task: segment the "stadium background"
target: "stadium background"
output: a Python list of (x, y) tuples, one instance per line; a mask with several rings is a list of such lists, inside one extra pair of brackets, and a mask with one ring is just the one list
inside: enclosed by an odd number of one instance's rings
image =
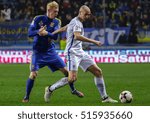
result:
[[(149, 71), (150, 55), (150, 9), (149, 11), (150, 4), (150, 0), (54, 0), (59, 3), (60, 7), (58, 18), (62, 20), (62, 26), (68, 24), (71, 19), (77, 15), (80, 6), (84, 4), (88, 5), (92, 11), (92, 16), (90, 21), (84, 23), (85, 29), (85, 36), (95, 39), (100, 40), (104, 43), (102, 47), (98, 48), (98, 47), (88, 43), (84, 43), (83, 47), (93, 58), (103, 70), (107, 88), (109, 94), (117, 99), (119, 94), (123, 90), (130, 90), (133, 94), (134, 100), (131, 104), (127, 104), (128, 105), (149, 105), (150, 100), (149, 91), (149, 84), (150, 80), (149, 76), (150, 70)], [(92, 76), (79, 70), (79, 78), (76, 86), (85, 93), (85, 98), (79, 99), (71, 95), (67, 86), (55, 92), (51, 103), (45, 104), (43, 100), (44, 87), (48, 85), (62, 77), (58, 72), (51, 74), (47, 68), (41, 69), (31, 96), (31, 102), (27, 104), (22, 104), (21, 100), (24, 94), (25, 88), (25, 82), (29, 73), (28, 64), (22, 64), (25, 63), (29, 63), (31, 54), (32, 44), (32, 39), (28, 38), (27, 33), (29, 25), (35, 15), (45, 14), (45, 8), (47, 3), (52, 0), (0, 0), (0, 7), (1, 11), (0, 16), (0, 105), (113, 105), (111, 104), (101, 104), (99, 101), (99, 96), (96, 88), (93, 82)], [(65, 60), (63, 51), (65, 46), (65, 33), (61, 33), (56, 43), (56, 48), (60, 56)], [(3, 12), (5, 9), (10, 15), (10, 19), (6, 18)], [(126, 105), (126, 104), (118, 104), (117, 105)]]

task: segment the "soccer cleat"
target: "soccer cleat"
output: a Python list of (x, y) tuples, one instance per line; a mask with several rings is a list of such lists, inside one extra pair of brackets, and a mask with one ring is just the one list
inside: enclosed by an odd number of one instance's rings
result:
[(107, 97), (103, 99), (102, 102), (103, 103), (118, 103), (118, 101), (111, 98), (111, 97)]
[(22, 101), (24, 103), (28, 103), (29, 102), (29, 98), (25, 97), (24, 98)]
[(81, 98), (84, 97), (84, 94), (81, 92), (77, 90), (73, 90), (75, 91), (72, 91), (72, 94), (76, 95)]
[(45, 86), (45, 91), (44, 98), (45, 102), (49, 103), (48, 102), (50, 101), (50, 97), (52, 93), (53, 92), (49, 90), (49, 87), (51, 86), (47, 86), (46, 88)]

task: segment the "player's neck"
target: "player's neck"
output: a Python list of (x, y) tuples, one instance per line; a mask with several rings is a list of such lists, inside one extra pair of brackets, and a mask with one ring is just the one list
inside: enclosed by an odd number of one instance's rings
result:
[(83, 22), (83, 20), (78, 14), (77, 18), (82, 22)]

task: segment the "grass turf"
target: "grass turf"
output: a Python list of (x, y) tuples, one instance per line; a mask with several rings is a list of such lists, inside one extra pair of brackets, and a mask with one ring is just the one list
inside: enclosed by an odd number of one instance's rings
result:
[(132, 92), (134, 99), (132, 103), (127, 104), (123, 104), (119, 102), (118, 104), (106, 104), (101, 103), (99, 94), (97, 89), (93, 81), (93, 76), (88, 72), (84, 73), (80, 68), (78, 74), (78, 79), (75, 85), (77, 89), (82, 91), (86, 97), (82, 98), (79, 98), (71, 94), (70, 91), (69, 86), (66, 86), (55, 91), (52, 96), (50, 103), (45, 103), (43, 99), (44, 92), (45, 86), (49, 85), (60, 79), (63, 75), (59, 71), (54, 73), (50, 72), (48, 68), (46, 67), (40, 70), (33, 89), (31, 95), (29, 103), (22, 103), (21, 101), (25, 93), (26, 80), (27, 80), (29, 73), (29, 64), (0, 64), (0, 106), (150, 106), (150, 96), (149, 92), (150, 84), (150, 79), (149, 75), (150, 73), (149, 64), (98, 64), (103, 71), (103, 73), (107, 89), (108, 94), (115, 99), (118, 99), (119, 93), (124, 90), (128, 90)]

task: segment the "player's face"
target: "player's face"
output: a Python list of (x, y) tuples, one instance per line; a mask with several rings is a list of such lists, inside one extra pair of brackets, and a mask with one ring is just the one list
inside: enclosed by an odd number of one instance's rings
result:
[(48, 9), (48, 17), (52, 19), (56, 17), (58, 15), (59, 9), (60, 8), (50, 8), (52, 9)]
[(84, 21), (88, 20), (91, 16), (91, 11), (89, 10), (84, 10), (82, 13), (82, 17), (83, 21)]

